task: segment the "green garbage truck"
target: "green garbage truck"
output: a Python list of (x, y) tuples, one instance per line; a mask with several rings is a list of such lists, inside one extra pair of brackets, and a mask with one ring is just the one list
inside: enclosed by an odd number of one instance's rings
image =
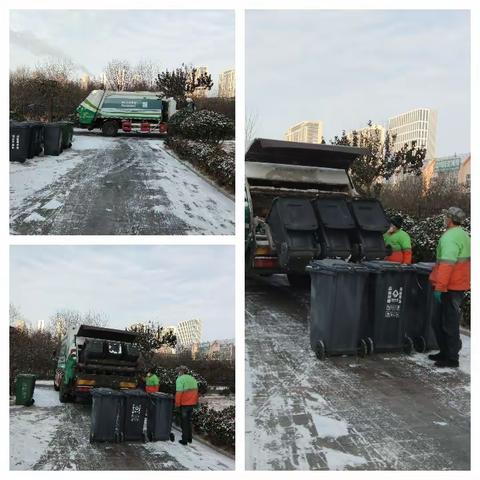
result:
[(167, 133), (169, 119), (176, 111), (176, 101), (172, 98), (161, 98), (158, 93), (143, 91), (135, 92), (103, 90), (93, 90), (77, 108), (78, 119), (80, 127), (91, 130), (100, 129), (105, 136), (115, 136), (121, 130), (127, 133), (132, 132), (148, 133), (152, 132)]
[(57, 366), (54, 381), (54, 387), (59, 393), (59, 398), (62, 403), (72, 400), (90, 397), (92, 389), (101, 387), (121, 390), (136, 389), (142, 370), (141, 364), (142, 360), (140, 352), (135, 343), (138, 335), (129, 331), (85, 325), (79, 327), (73, 327), (68, 330), (62, 341), (60, 350), (57, 355)]

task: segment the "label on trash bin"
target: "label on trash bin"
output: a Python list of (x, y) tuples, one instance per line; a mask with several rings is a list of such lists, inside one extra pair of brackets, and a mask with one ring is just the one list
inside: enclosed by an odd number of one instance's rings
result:
[(387, 292), (387, 296), (385, 314), (385, 318), (400, 318), (400, 312), (402, 303), (403, 291), (403, 287), (399, 287), (398, 289), (395, 289), (391, 286), (389, 286)]
[(133, 423), (137, 423), (139, 422), (141, 418), (141, 414), (142, 406), (141, 404), (132, 404), (132, 406), (130, 414), (130, 422)]

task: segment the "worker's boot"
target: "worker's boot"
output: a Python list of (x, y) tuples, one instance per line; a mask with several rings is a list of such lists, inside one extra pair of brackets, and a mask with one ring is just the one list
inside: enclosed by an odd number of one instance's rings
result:
[(435, 362), (435, 366), (438, 368), (458, 368), (459, 366), (459, 361), (457, 360), (450, 360), (444, 359), (442, 360), (437, 360), (439, 361)]
[(433, 361), (438, 361), (443, 360), (445, 359), (444, 355), (440, 352), (436, 354), (432, 354), (428, 355), (428, 358)]
[(181, 440), (179, 440), (179, 443), (185, 446), (188, 445), (188, 442)]

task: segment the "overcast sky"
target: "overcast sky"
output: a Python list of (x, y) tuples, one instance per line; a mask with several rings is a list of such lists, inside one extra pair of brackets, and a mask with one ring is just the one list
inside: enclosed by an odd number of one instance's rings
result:
[(234, 338), (234, 248), (230, 246), (12, 246), (10, 264), (10, 300), (34, 327), (42, 319), (46, 323), (55, 312), (61, 309), (70, 309), (82, 312), (101, 312), (106, 315), (112, 328), (123, 328), (134, 323), (151, 320), (167, 325), (176, 325), (179, 321), (197, 318), (203, 321), (203, 340)]
[(105, 11), (97, 10), (12, 10), (10, 17), (10, 69), (22, 66), (34, 66), (51, 57), (58, 57), (70, 59), (78, 66), (78, 74), (100, 75), (108, 62), (114, 58), (128, 60), (133, 66), (141, 60), (149, 60), (165, 68), (174, 68), (184, 63), (196, 66), (208, 66), (215, 83), (220, 72), (234, 67), (234, 11), (157, 10), (153, 11), (129, 10)]
[(327, 142), (344, 129), (349, 130), (363, 127), (368, 120), (384, 124), (391, 116), (419, 107), (433, 108), (438, 111), (437, 154), (444, 155), (470, 151), (470, 45), (469, 12), (463, 11), (366, 11), (248, 11), (246, 17), (246, 113), (258, 117), (254, 136), (281, 139), (289, 126), (304, 120), (322, 120)]

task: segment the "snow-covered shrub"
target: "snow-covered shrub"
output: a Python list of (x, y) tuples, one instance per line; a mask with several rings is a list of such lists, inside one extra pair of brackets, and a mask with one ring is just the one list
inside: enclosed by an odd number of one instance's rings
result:
[(213, 444), (233, 451), (235, 447), (235, 407), (231, 406), (219, 411), (212, 409), (203, 403), (199, 408), (194, 410), (193, 417), (193, 424), (196, 432), (205, 436)]
[[(175, 385), (176, 379), (178, 375), (175, 368), (154, 367), (153, 370), (159, 378), (160, 382), (159, 388), (161, 392), (166, 393), (175, 394)], [(188, 373), (194, 377), (197, 381), (198, 385), (198, 390), (200, 394), (206, 394), (208, 387), (206, 380), (201, 376), (192, 370), (188, 369)]]
[(213, 177), (219, 184), (233, 189), (235, 184), (235, 156), (234, 149), (230, 148), (226, 152), (221, 145), (199, 141), (189, 140), (177, 137), (169, 137), (166, 144), (171, 148), (181, 157), (187, 160), (204, 172), (208, 175)]
[(198, 111), (185, 113), (184, 111), (178, 112), (171, 117), (169, 124), (169, 135), (178, 136), (186, 139), (197, 140), (207, 143), (218, 143), (226, 139), (234, 136), (234, 124), (229, 118), (222, 114), (207, 110), (202, 110)]

